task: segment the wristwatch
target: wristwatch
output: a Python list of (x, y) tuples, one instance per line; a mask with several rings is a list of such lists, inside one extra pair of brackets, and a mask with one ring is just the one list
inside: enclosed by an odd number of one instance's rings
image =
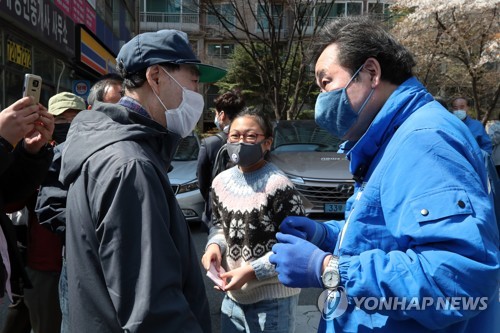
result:
[(336, 289), (338, 286), (340, 282), (340, 277), (338, 267), (338, 259), (340, 259), (336, 256), (332, 256), (329, 262), (322, 275), (322, 280), (323, 284), (326, 289)]

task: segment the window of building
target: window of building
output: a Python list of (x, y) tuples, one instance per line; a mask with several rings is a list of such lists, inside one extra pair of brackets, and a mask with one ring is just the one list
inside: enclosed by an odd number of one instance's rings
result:
[(234, 44), (209, 43), (207, 46), (207, 52), (210, 57), (225, 59), (229, 58), (234, 52)]
[(120, 36), (120, 0), (113, 0), (112, 5), (112, 9), (111, 7), (113, 20), (112, 23), (112, 30), (114, 35), (116, 36)]
[[(214, 6), (216, 11), (220, 14), (225, 17), (225, 18), (230, 24), (234, 26), (236, 25), (235, 14), (235, 10), (232, 4), (215, 4)], [(219, 26), (220, 22), (217, 16), (214, 12), (209, 10), (207, 16), (207, 23), (208, 25), (212, 25)]]
[(388, 15), (389, 15), (389, 4), (380, 2), (381, 1), (375, 1), (377, 2), (372, 2), (368, 3), (368, 12), (373, 15), (376, 15), (382, 17)]
[[(141, 0), (141, 12), (148, 13), (147, 17), (149, 22), (190, 23), (197, 23), (198, 19), (199, 5), (197, 4), (197, 0), (170, 0), (166, 1), (146, 0), (143, 3)], [(153, 13), (155, 13), (160, 16), (155, 19)]]
[(332, 19), (339, 17), (359, 15), (363, 13), (363, 1), (346, 1), (348, 2), (335, 1), (334, 5), (328, 4), (324, 4), (317, 6), (316, 10), (318, 17), (324, 17), (326, 14), (327, 20)]
[(299, 5), (298, 10), (296, 14), (297, 20), (304, 26), (308, 27), (312, 27), (314, 24), (314, 7), (310, 5)]
[(346, 15), (349, 16), (361, 15), (363, 12), (363, 3), (361, 2), (347, 2), (346, 11)]
[[(127, 10), (126, 9), (125, 18), (125, 25), (128, 30), (129, 33), (131, 33), (135, 32), (135, 22), (134, 18), (131, 13)], [(120, 37), (122, 37), (121, 35)]]
[(257, 30), (269, 30), (271, 26), (269, 18), (272, 18), (272, 25), (276, 30), (280, 27), (284, 28), (285, 21), (281, 21), (283, 18), (283, 5), (279, 4), (271, 4), (263, 5), (259, 4), (257, 10), (257, 19), (258, 21)]
[(112, 30), (113, 28), (113, 0), (105, 0), (105, 5), (104, 9), (105, 11), (104, 15), (105, 21), (110, 29)]

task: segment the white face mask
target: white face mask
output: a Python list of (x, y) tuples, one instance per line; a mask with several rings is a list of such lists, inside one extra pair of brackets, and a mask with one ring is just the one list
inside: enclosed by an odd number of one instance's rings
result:
[(454, 109), (453, 114), (456, 116), (461, 120), (463, 121), (465, 119), (467, 115), (465, 110), (455, 110)]
[(204, 101), (202, 95), (193, 91), (187, 89), (182, 86), (162, 67), (160, 68), (168, 75), (182, 88), (183, 93), (181, 105), (174, 109), (168, 110), (157, 94), (153, 91), (156, 97), (165, 110), (166, 122), (167, 123), (166, 128), (170, 131), (178, 134), (183, 138), (189, 135), (195, 127), (204, 109)]

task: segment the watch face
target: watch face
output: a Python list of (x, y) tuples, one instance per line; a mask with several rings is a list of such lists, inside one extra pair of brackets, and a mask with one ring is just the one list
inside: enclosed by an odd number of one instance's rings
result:
[(328, 269), (330, 270), (326, 270), (323, 275), (323, 284), (328, 288), (333, 288), (338, 286), (339, 282), (338, 274), (332, 269)]

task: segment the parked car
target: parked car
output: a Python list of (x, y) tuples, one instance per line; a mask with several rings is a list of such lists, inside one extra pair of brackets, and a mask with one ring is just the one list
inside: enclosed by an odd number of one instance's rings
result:
[(349, 163), (344, 154), (337, 153), (341, 140), (333, 136), (328, 132), (316, 125), (315, 120), (299, 120), (287, 121), (281, 120), (274, 127), (274, 139), (270, 154), (270, 161), (282, 170), (294, 184), (296, 188), (301, 195), (307, 215), (313, 218), (322, 220), (344, 218), (346, 200), (354, 193), (354, 182), (349, 171)]
[(192, 222), (201, 222), (202, 214), (204, 210), (204, 201), (199, 189), (197, 181), (197, 160), (200, 144), (199, 137), (194, 133), (181, 140), (171, 163), (171, 169), (168, 174), (171, 184), (181, 209), (187, 221)]

